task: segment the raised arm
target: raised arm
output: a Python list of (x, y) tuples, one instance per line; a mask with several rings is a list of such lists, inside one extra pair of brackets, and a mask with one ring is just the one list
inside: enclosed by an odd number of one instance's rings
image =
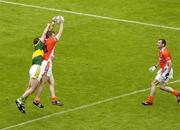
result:
[(40, 39), (43, 43), (44, 41), (45, 40), (47, 31), (49, 30), (50, 24), (48, 23), (43, 32), (40, 38)]
[(53, 31), (55, 23), (53, 20), (50, 24), (50, 26), (48, 30), (49, 31)]
[(61, 21), (59, 23), (59, 30), (57, 34), (56, 35), (56, 39), (59, 40), (62, 34), (63, 30), (64, 19), (61, 15)]

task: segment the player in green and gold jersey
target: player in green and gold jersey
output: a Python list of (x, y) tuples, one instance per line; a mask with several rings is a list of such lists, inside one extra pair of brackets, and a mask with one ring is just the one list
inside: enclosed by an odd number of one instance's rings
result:
[(46, 34), (50, 26), (50, 24), (48, 23), (41, 37), (39, 38), (35, 38), (34, 41), (34, 51), (32, 57), (32, 65), (29, 71), (29, 74), (30, 78), (28, 87), (25, 91), (23, 95), (16, 100), (16, 104), (19, 110), (23, 113), (25, 113), (25, 105), (24, 107), (25, 101), (29, 95), (31, 95), (35, 90), (39, 84), (41, 80), (42, 76), (41, 74), (40, 76), (40, 69), (42, 61), (43, 61), (44, 53), (43, 49), (44, 45), (44, 41), (46, 37)]

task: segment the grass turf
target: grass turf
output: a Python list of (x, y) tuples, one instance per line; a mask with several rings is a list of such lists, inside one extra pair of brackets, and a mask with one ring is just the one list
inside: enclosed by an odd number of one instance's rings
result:
[[(0, 128), (3, 128), (50, 114), (74, 108), (101, 100), (149, 87), (149, 84), (155, 75), (147, 73), (147, 68), (156, 62), (157, 51), (156, 46), (156, 40), (159, 38), (164, 38), (168, 40), (168, 47), (172, 54), (174, 71), (174, 80), (178, 80), (180, 76), (179, 70), (180, 66), (179, 61), (180, 51), (178, 31), (146, 26), (110, 21), (94, 18), (36, 9), (0, 3), (0, 15), (1, 19), (0, 26), (1, 28), (0, 33), (1, 37), (0, 50), (1, 59), (0, 66), (1, 70), (0, 81), (0, 104), (1, 108), (0, 113)], [(88, 108), (38, 121), (19, 127), (12, 129), (68, 129), (77, 130), (81, 129), (88, 130), (101, 129), (108, 130), (112, 129), (143, 130), (157, 129), (170, 130), (168, 129), (178, 130), (179, 126), (178, 122), (179, 104), (176, 104), (175, 99), (172, 95), (158, 91), (157, 92), (154, 106), (150, 107), (143, 107), (140, 103), (145, 99), (149, 92), (142, 93), (122, 98), (118, 100)], [(31, 43), (33, 38), (39, 36), (48, 21), (55, 15), (63, 15), (65, 18), (65, 24), (64, 33), (56, 48), (56, 58), (54, 62), (53, 70), (56, 82), (56, 92), (59, 98), (64, 101), (65, 106), (61, 107), (51, 106), (48, 85), (42, 95), (42, 101), (45, 105), (45, 109), (39, 109), (32, 105), (33, 96), (30, 97), (26, 103), (26, 108), (27, 114), (23, 115), (18, 111), (15, 105), (15, 99), (21, 95), (26, 88), (28, 80), (28, 70), (30, 66), (33, 47)], [(95, 1), (75, 1), (69, 0), (57, 1), (53, 1), (48, 0), (44, 2), (40, 0), (36, 1), (28, 0), (30, 1), (16, 0), (18, 2), (49, 7), (54, 8), (71, 10), (94, 14), (140, 21), (150, 23), (179, 27), (178, 21), (179, 17), (178, 2), (177, 0), (170, 2), (166, 0), (159, 0), (155, 2), (151, 0), (147, 2), (140, 0), (133, 1), (115, 0), (105, 3), (101, 0)], [(180, 82), (172, 85), (172, 87), (179, 89)]]

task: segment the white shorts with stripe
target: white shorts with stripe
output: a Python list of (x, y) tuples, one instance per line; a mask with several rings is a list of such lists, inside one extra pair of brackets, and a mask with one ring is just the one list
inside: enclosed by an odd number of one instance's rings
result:
[(157, 72), (157, 76), (154, 78), (161, 83), (165, 83), (166, 84), (172, 77), (173, 79), (173, 71), (172, 67), (171, 70), (169, 74), (170, 75), (166, 77), (164, 76), (168, 73), (168, 69), (166, 66), (163, 70), (161, 69)]
[(36, 64), (34, 65), (32, 65), (29, 71), (30, 80), (31, 79), (37, 79), (39, 82), (42, 78), (42, 76), (40, 74), (41, 66)]
[(52, 61), (44, 60), (43, 61), (41, 65), (41, 69), (40, 74), (41, 76), (46, 75), (49, 77), (52, 75)]

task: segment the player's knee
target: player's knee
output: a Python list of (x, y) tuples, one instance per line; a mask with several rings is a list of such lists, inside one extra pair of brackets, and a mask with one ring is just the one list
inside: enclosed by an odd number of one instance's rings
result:
[(29, 90), (30, 94), (34, 92), (35, 90), (35, 86), (32, 86)]
[(155, 82), (153, 80), (151, 83), (152, 88), (154, 86), (156, 86)]
[(160, 86), (161, 91), (162, 90), (165, 90), (165, 87), (164, 86)]

